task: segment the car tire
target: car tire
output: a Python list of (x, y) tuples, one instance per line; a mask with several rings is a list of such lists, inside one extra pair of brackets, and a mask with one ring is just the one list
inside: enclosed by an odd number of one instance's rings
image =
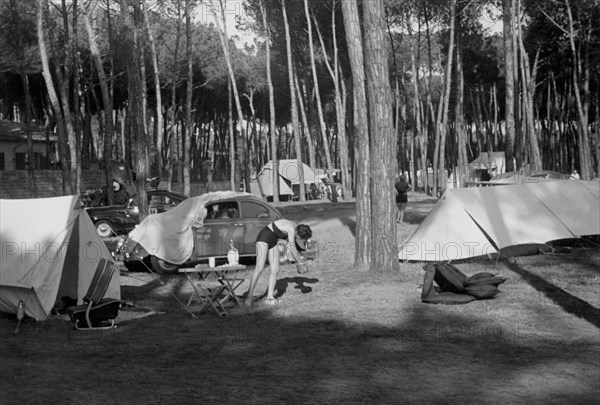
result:
[(115, 235), (115, 233), (112, 225), (110, 222), (103, 220), (99, 221), (95, 224), (95, 225), (97, 233), (100, 237), (105, 238), (110, 237)]
[(160, 274), (173, 274), (178, 272), (179, 265), (173, 264), (163, 260), (155, 256), (151, 256), (151, 263), (152, 269), (156, 272)]

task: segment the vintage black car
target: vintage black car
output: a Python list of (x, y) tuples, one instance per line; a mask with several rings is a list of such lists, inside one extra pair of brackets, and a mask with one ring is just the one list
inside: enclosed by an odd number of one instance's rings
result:
[[(98, 235), (104, 238), (121, 234), (125, 234), (129, 232), (139, 224), (139, 209), (133, 199), (129, 199), (124, 205), (115, 205), (91, 207), (85, 208), (96, 228)], [(163, 212), (173, 208), (187, 198), (186, 196), (166, 190), (147, 190), (149, 214), (153, 214)]]

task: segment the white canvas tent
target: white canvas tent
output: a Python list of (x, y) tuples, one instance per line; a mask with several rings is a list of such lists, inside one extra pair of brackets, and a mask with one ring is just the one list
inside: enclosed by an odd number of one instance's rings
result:
[(506, 172), (505, 156), (505, 152), (481, 152), (480, 155), (468, 164), (469, 170), (469, 176), (472, 181), (479, 181), (487, 179), (483, 176), (486, 172), (491, 177), (497, 176)]
[[(66, 296), (77, 300), (81, 305), (100, 259), (112, 260), (111, 254), (104, 243), (97, 234), (94, 226), (77, 196), (67, 196), (52, 198), (17, 200), (0, 199), (0, 237), (2, 262), (0, 266), (0, 311), (15, 314), (19, 301), (23, 301), (26, 315), (39, 321), (46, 319), (55, 305), (61, 303), (61, 297)], [(116, 271), (104, 297), (120, 299), (120, 276)]]
[[(300, 172), (298, 168), (298, 163), (296, 159), (288, 159), (284, 160), (279, 160), (279, 174), (285, 179), (289, 181), (292, 185), (296, 185), (300, 184)], [(318, 183), (320, 179), (310, 168), (310, 167), (303, 163), (302, 166), (302, 172), (304, 176), (304, 183), (308, 185), (312, 183)], [(261, 173), (266, 170), (273, 170), (273, 161), (268, 161), (261, 171)]]
[(600, 181), (585, 182), (581, 181), (560, 180), (552, 182), (528, 183), (494, 187), (454, 189), (447, 190), (434, 208), (408, 240), (402, 245), (399, 255), (400, 260), (433, 261), (457, 260), (489, 254), (500, 253), (507, 255), (518, 254), (518, 246), (539, 245), (555, 240), (600, 234), (600, 202), (599, 197)]
[[(251, 193), (266, 199), (273, 196), (273, 189), (272, 168), (265, 167), (259, 174), (256, 179), (252, 180), (250, 184), (250, 189)], [(279, 174), (278, 176), (279, 180), (279, 195), (290, 196), (294, 194), (291, 188), (291, 182)]]

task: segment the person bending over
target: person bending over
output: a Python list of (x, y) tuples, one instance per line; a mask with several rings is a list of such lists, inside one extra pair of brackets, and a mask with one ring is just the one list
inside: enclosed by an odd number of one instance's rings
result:
[(253, 272), (249, 288), (245, 302), (247, 306), (251, 306), (253, 299), (254, 290), (268, 258), (270, 265), (270, 271), (266, 301), (267, 303), (271, 304), (275, 303), (274, 293), (279, 267), (279, 260), (280, 252), (277, 245), (279, 239), (286, 240), (290, 256), (297, 262), (298, 273), (307, 268), (300, 265), (306, 260), (301, 256), (296, 247), (296, 243), (301, 246), (305, 246), (307, 241), (312, 237), (312, 231), (309, 226), (304, 224), (296, 225), (296, 223), (286, 219), (279, 219), (268, 225), (259, 232), (256, 242), (256, 266)]

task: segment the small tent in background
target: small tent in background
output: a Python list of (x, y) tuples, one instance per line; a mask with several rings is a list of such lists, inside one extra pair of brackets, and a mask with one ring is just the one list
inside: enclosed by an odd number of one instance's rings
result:
[[(24, 302), (24, 314), (39, 321), (45, 319), (56, 305), (60, 306), (62, 297), (74, 298), (81, 305), (101, 257), (111, 261), (112, 257), (105, 244), (97, 234), (94, 226), (77, 196), (66, 196), (53, 198), (17, 200), (0, 199), (0, 236), (1, 248), (0, 285), (0, 312), (15, 313), (19, 302)], [(120, 277), (116, 271), (105, 295), (106, 298), (120, 299)]]
[(551, 182), (527, 183), (493, 187), (453, 189), (447, 190), (427, 217), (403, 245), (399, 254), (400, 260), (430, 261), (448, 261), (498, 253), (507, 256), (514, 256), (551, 241), (600, 234), (600, 203), (599, 196), (600, 181), (589, 181), (558, 180)]
[[(279, 160), (279, 174), (287, 180), (291, 182), (292, 185), (296, 185), (300, 184), (300, 172), (298, 166), (298, 161), (295, 159), (288, 159), (284, 160)], [(308, 185), (319, 181), (319, 177), (310, 169), (310, 167), (303, 163), (302, 166), (302, 170), (304, 177), (304, 183)], [(272, 170), (273, 166), (273, 162), (269, 160), (265, 165), (261, 171), (268, 170)]]
[(492, 178), (506, 172), (505, 157), (505, 152), (482, 152), (478, 157), (468, 164), (470, 181), (475, 182), (484, 181), (488, 181)]
[[(295, 159), (288, 159), (284, 160), (279, 160), (279, 173), (290, 186), (294, 195), (299, 195), (300, 173), (301, 173), (298, 166), (298, 161)], [(320, 178), (310, 169), (310, 167), (303, 163), (301, 168), (304, 178), (304, 183), (307, 190), (310, 184), (316, 184), (320, 182)], [(270, 173), (273, 169), (273, 161), (269, 161), (264, 166), (259, 174), (258, 178), (265, 172)], [(281, 187), (280, 192), (281, 194)]]
[[(265, 167), (256, 178), (251, 181), (250, 188), (251, 193), (265, 199), (272, 198), (273, 196), (273, 188), (272, 169)], [(278, 175), (279, 181), (279, 195), (285, 197), (285, 199), (291, 199), (294, 193), (291, 188), (291, 182), (280, 175)]]

